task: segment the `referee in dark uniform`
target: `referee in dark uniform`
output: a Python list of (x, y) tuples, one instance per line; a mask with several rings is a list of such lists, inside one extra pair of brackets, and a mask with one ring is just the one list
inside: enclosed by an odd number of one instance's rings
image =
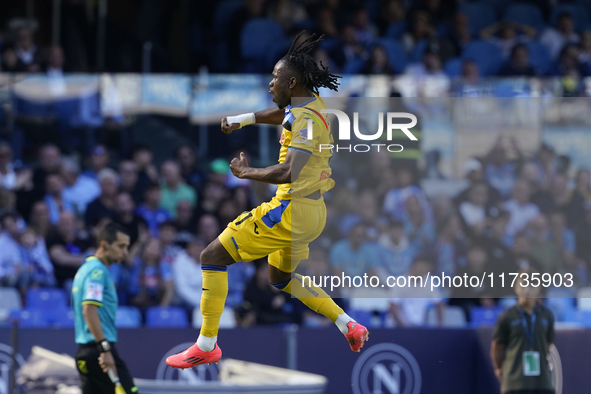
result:
[[(532, 274), (540, 274), (532, 269), (521, 270), (514, 286), (518, 299), (517, 304), (503, 312), (497, 321), (492, 340), (491, 356), (496, 375), (501, 385), (501, 393), (508, 394), (554, 394), (555, 390), (547, 357), (550, 347), (554, 340), (554, 319), (552, 311), (537, 302), (541, 291), (541, 286), (535, 287), (531, 285), (532, 279)], [(522, 274), (527, 275), (528, 282), (522, 281)]]
[(75, 339), (79, 346), (75, 357), (78, 371), (81, 379), (83, 394), (102, 394), (115, 392), (115, 384), (107, 373), (111, 370), (115, 381), (119, 380), (121, 385), (127, 394), (137, 393), (138, 391), (126, 366), (119, 356), (115, 344), (117, 340), (117, 333), (115, 323), (118, 301), (115, 286), (107, 268), (112, 264), (117, 264), (124, 260), (128, 254), (130, 238), (122, 227), (113, 223), (108, 223), (99, 233), (97, 237), (97, 251), (95, 255), (88, 258), (78, 271), (74, 279), (72, 291), (72, 301), (75, 317)]

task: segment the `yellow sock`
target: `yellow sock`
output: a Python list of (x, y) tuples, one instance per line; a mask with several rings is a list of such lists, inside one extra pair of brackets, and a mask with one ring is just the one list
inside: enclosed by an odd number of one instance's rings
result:
[(205, 265), (202, 266), (203, 288), (200, 307), (203, 318), (203, 323), (200, 332), (201, 335), (208, 337), (216, 337), (218, 333), (220, 318), (224, 308), (228, 290), (228, 282), (227, 267)]
[(283, 283), (273, 284), (276, 288), (278, 288), (288, 293), (297, 298), (312, 310), (326, 317), (334, 323), (340, 314), (344, 314), (344, 312), (332, 299), (324, 290), (307, 281), (306, 281), (305, 285), (302, 281), (302, 275), (298, 274), (294, 274), (288, 284)]

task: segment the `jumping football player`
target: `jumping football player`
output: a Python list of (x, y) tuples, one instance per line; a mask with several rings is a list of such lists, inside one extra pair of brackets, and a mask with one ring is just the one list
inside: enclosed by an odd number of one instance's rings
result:
[[(293, 272), (300, 261), (308, 258), (309, 252), (308, 244), (320, 235), (326, 223), (326, 209), (322, 195), (334, 186), (329, 165), (330, 151), (326, 149), (320, 150), (320, 145), (333, 143), (327, 117), (319, 112), (326, 107), (318, 92), (321, 87), (337, 90), (339, 76), (330, 73), (327, 67), (317, 64), (309, 53), (321, 39), (312, 35), (297, 45), (300, 33), (285, 56), (275, 64), (269, 91), (278, 107), (258, 112), (223, 118), (221, 125), (222, 131), (227, 134), (244, 126), (256, 123), (283, 125), (278, 164), (265, 168), (253, 168), (249, 166), (243, 152), (230, 163), (231, 173), (240, 178), (254, 180), (278, 185), (277, 193), (271, 201), (239, 216), (201, 253), (203, 284), (201, 307), (203, 322), (197, 342), (185, 351), (167, 358), (167, 365), (179, 368), (191, 368), (200, 364), (218, 362), (222, 355), (217, 339), (219, 322), (224, 306), (228, 290), (227, 266), (239, 261), (250, 261), (268, 256), (270, 280), (273, 286), (296, 297), (311, 309), (333, 321), (348, 341), (352, 350), (358, 352), (368, 338), (368, 330), (348, 316), (322, 289), (309, 283), (302, 284), (302, 276)], [(313, 130), (308, 130), (308, 117), (314, 121)], [(299, 103), (292, 105), (292, 98)]]

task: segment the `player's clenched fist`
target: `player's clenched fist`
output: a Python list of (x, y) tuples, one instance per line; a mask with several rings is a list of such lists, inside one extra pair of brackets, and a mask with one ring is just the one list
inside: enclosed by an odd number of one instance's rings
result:
[(221, 122), (221, 128), (222, 132), (226, 134), (230, 134), (235, 130), (239, 128), (240, 128), (240, 123), (228, 123), (228, 117), (224, 117)]
[(231, 161), (230, 166), (230, 168), (232, 172), (235, 176), (239, 178), (243, 178), (245, 169), (249, 167), (248, 162), (244, 153), (242, 151), (240, 154), (240, 158), (235, 158)]

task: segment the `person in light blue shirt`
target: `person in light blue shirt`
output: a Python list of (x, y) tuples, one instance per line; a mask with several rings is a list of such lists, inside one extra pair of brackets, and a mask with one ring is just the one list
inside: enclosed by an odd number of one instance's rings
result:
[(127, 393), (138, 393), (133, 380), (124, 362), (120, 358), (115, 345), (117, 341), (117, 331), (115, 325), (118, 301), (115, 285), (109, 273), (109, 266), (120, 263), (127, 257), (130, 239), (124, 228), (114, 223), (109, 223), (100, 230), (97, 237), (98, 248), (95, 255), (88, 257), (84, 263), (77, 272), (72, 287), (72, 302), (75, 318), (75, 341), (79, 346), (75, 356), (77, 368), (80, 376), (83, 394), (115, 392), (115, 385), (107, 373), (112, 371), (119, 380)]
[(334, 244), (330, 250), (329, 259), (330, 264), (335, 272), (341, 271), (347, 276), (362, 276), (367, 273), (371, 273), (377, 267), (381, 266), (381, 260), (384, 256), (380, 251), (378, 245), (366, 241), (366, 227), (364, 223), (357, 223), (349, 230), (348, 237)]

